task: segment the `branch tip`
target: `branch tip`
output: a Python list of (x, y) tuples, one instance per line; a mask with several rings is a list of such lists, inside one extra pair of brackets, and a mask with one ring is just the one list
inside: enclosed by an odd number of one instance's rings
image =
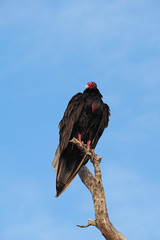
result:
[(86, 228), (90, 226), (96, 226), (96, 221), (91, 219), (88, 219), (88, 224), (86, 225), (76, 225), (81, 228)]

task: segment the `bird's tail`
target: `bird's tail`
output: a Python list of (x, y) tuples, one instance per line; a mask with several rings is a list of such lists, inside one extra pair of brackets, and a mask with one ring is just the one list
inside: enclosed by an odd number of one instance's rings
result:
[[(56, 184), (56, 188), (57, 192), (56, 197), (57, 197), (65, 191), (66, 189), (71, 183), (76, 176), (81, 167), (84, 163), (86, 163), (88, 156), (83, 154), (74, 144), (74, 146), (70, 143), (66, 149), (64, 151), (60, 157), (59, 162), (57, 174)], [(72, 152), (71, 150), (72, 147)]]

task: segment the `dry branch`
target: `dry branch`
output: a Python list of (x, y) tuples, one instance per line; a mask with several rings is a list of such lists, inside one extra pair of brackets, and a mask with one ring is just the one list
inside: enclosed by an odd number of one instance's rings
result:
[(83, 227), (95, 226), (100, 230), (105, 239), (110, 240), (127, 240), (127, 238), (122, 235), (112, 224), (109, 219), (106, 203), (104, 190), (103, 187), (101, 174), (100, 165), (99, 166), (102, 157), (98, 157), (94, 152), (93, 150), (88, 150), (85, 144), (80, 142), (75, 138), (74, 138), (70, 141), (73, 143), (86, 154), (87, 158), (89, 156), (91, 160), (92, 164), (93, 162), (95, 176), (93, 176), (93, 175), (86, 166), (82, 166), (79, 172), (79, 177), (80, 177), (82, 181), (89, 190), (91, 192), (94, 206), (96, 220), (89, 219), (87, 224), (86, 226), (82, 225), (77, 225), (80, 227), (85, 228)]

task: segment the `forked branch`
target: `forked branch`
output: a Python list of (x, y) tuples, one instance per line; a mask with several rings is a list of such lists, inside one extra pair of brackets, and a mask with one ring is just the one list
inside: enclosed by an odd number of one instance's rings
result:
[(91, 192), (94, 206), (95, 214), (95, 220), (90, 219), (88, 220), (88, 224), (86, 226), (82, 225), (78, 225), (78, 226), (83, 228), (91, 226), (94, 226), (98, 228), (101, 232), (105, 239), (110, 240), (127, 240), (127, 238), (122, 235), (112, 224), (109, 219), (106, 203), (104, 190), (103, 188), (101, 172), (100, 167), (100, 162), (102, 157), (98, 157), (93, 150), (88, 150), (86, 145), (80, 142), (75, 138), (74, 138), (70, 141), (73, 143), (83, 152), (85, 153), (87, 157), (89, 156), (94, 167), (94, 171), (95, 175), (94, 177), (93, 175), (86, 166), (82, 166), (79, 172), (79, 177), (80, 177), (82, 181), (89, 190)]

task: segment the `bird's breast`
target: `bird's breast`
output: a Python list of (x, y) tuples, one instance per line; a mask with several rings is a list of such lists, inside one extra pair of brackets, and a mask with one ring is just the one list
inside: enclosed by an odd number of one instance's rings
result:
[(101, 110), (101, 105), (99, 100), (95, 100), (97, 101), (93, 101), (91, 105), (91, 110), (92, 114), (96, 114), (100, 112)]
[(95, 113), (96, 111), (97, 109), (98, 111), (99, 107), (96, 103), (93, 103), (92, 106), (92, 113)]

